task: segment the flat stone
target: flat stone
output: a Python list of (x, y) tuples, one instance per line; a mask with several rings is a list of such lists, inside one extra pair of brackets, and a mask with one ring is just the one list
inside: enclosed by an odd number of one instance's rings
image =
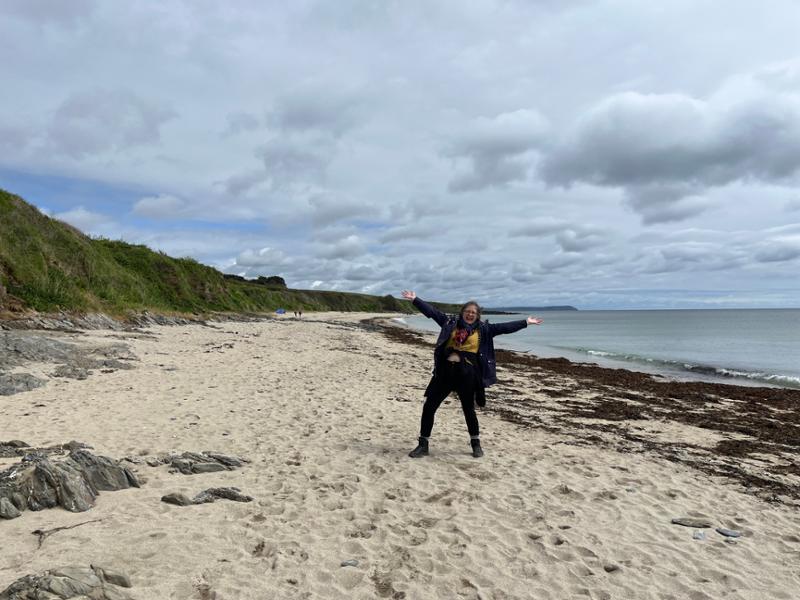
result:
[(193, 473), (206, 473), (222, 471), (228, 470), (226, 466), (220, 463), (214, 462), (205, 462), (201, 463), (196, 463), (192, 465), (191, 469)]
[(673, 518), (670, 523), (697, 529), (702, 529), (714, 527), (712, 523), (706, 519), (689, 517), (683, 517), (679, 518)]
[(615, 572), (620, 570), (621, 568), (618, 564), (609, 563), (602, 566), (605, 572), (610, 573)]
[(354, 567), (358, 566), (359, 562), (358, 560), (354, 559), (349, 559), (341, 562), (341, 567), (346, 567), (350, 566)]
[(726, 537), (731, 538), (737, 538), (742, 536), (742, 533), (740, 531), (723, 528), (716, 528), (715, 531), (720, 534)]

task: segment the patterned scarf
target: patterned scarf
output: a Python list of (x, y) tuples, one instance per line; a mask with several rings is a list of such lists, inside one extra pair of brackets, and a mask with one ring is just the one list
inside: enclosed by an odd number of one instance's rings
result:
[(471, 325), (465, 322), (461, 316), (459, 316), (456, 326), (454, 341), (459, 345), (463, 345), (467, 338), (478, 328), (479, 324), (477, 320)]

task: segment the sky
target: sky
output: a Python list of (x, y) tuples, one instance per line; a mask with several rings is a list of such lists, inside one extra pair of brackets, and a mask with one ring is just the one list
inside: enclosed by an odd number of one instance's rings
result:
[(425, 299), (458, 302), (473, 298), (488, 306), (569, 304), (582, 309), (800, 307), (800, 2), (771, 0), (769, 8), (749, 0), (469, 0), (373, 0), (102, 2), (98, 0), (3, 0), (0, 4), (0, 186), (92, 236), (126, 240), (247, 277), (281, 275), (292, 288), (393, 294), (409, 288)]

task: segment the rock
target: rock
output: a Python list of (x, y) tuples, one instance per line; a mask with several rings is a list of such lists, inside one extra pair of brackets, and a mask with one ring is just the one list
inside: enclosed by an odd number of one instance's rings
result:
[(715, 531), (720, 534), (728, 538), (737, 538), (742, 536), (742, 533), (740, 531), (723, 528), (716, 528)]
[(605, 572), (610, 573), (615, 572), (620, 570), (621, 568), (618, 564), (609, 563), (602, 566)]
[(45, 385), (46, 380), (35, 377), (27, 373), (14, 373), (10, 374), (0, 373), (0, 395), (12, 395), (17, 393), (31, 390)]
[(358, 560), (354, 559), (349, 559), (341, 562), (341, 567), (345, 567), (350, 566), (354, 567), (358, 566), (359, 562)]
[(29, 447), (29, 445), (19, 440), (12, 440), (5, 442), (0, 442), (0, 458), (10, 458), (23, 455), (25, 453), (23, 449)]
[(65, 365), (60, 365), (54, 370), (53, 375), (54, 377), (69, 378), (69, 379), (84, 380), (88, 377), (90, 373), (88, 369), (74, 365), (64, 364)]
[(7, 519), (11, 519), (19, 517), (21, 513), (13, 503), (7, 498), (0, 498), (0, 518)]
[(228, 468), (223, 464), (216, 462), (211, 463), (197, 463), (193, 464), (191, 469), (193, 473), (197, 474), (202, 473), (207, 473), (228, 470)]
[(101, 579), (107, 582), (122, 587), (129, 588), (133, 587), (128, 576), (120, 572), (93, 565), (91, 567), (95, 572), (99, 573)]
[(670, 523), (698, 529), (712, 528), (713, 524), (711, 522), (705, 519), (689, 517), (683, 517), (679, 518), (673, 518)]
[(214, 502), (219, 499), (225, 499), (240, 502), (250, 502), (254, 499), (249, 496), (242, 494), (238, 488), (232, 487), (222, 487), (220, 488), (210, 488), (199, 493), (195, 497), (191, 499), (180, 493), (171, 493), (164, 496), (160, 499), (164, 502), (180, 506), (185, 506), (208, 503)]
[(83, 512), (92, 507), (99, 492), (139, 487), (139, 483), (133, 473), (107, 457), (97, 456), (85, 450), (78, 450), (73, 452), (64, 460), (60, 462), (53, 461), (46, 455), (39, 453), (32, 453), (24, 456), (21, 462), (0, 473), (0, 499), (5, 499), (10, 502), (19, 510), (25, 509), (38, 510), (60, 506), (71, 512)]
[(27, 575), (17, 580), (0, 593), (0, 600), (59, 600), (91, 598), (93, 600), (133, 600), (121, 587), (131, 587), (129, 578), (123, 574), (96, 566), (86, 567), (68, 566), (47, 571), (40, 575)]
[(194, 504), (194, 502), (182, 493), (172, 493), (162, 496), (161, 501), (166, 503), (175, 505), (180, 506), (188, 506)]
[(212, 472), (228, 470), (233, 470), (240, 467), (249, 462), (247, 459), (210, 452), (197, 453), (189, 452), (185, 452), (179, 455), (175, 454), (171, 454), (160, 458), (160, 463), (169, 464), (174, 470), (186, 475)]
[(249, 502), (253, 500), (252, 497), (241, 494), (239, 489), (234, 487), (222, 487), (220, 488), (210, 488), (199, 493), (192, 501), (196, 504), (213, 502), (219, 499), (225, 499), (240, 502)]

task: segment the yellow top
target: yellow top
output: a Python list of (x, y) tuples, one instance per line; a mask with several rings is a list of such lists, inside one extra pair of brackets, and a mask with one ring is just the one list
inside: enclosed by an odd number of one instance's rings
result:
[(467, 338), (463, 344), (459, 345), (455, 340), (456, 329), (453, 331), (446, 346), (448, 348), (452, 348), (459, 351), (468, 352), (477, 354), (479, 347), (479, 333), (477, 327)]

